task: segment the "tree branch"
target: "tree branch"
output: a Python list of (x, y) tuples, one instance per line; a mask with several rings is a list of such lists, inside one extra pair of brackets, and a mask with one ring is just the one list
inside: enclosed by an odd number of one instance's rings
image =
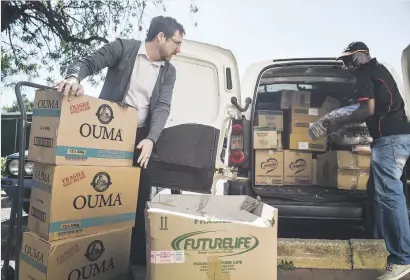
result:
[(23, 4), (20, 8), (16, 5), (12, 5), (12, 2), (8, 1), (1, 1), (1, 32), (6, 31), (4, 30), (10, 29), (10, 26), (18, 20), (21, 16), (24, 11), (28, 8), (28, 4)]

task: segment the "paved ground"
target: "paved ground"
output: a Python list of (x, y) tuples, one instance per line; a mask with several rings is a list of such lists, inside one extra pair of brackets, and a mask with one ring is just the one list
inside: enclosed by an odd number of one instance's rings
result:
[[(360, 270), (348, 270), (344, 271), (338, 270), (327, 270), (305, 269), (299, 269), (292, 271), (283, 271), (279, 270), (278, 275), (278, 280), (376, 280), (380, 273), (376, 271)], [(133, 267), (134, 279), (137, 280), (145, 280), (145, 270), (141, 267)], [(408, 275), (400, 280), (410, 280), (410, 275)]]

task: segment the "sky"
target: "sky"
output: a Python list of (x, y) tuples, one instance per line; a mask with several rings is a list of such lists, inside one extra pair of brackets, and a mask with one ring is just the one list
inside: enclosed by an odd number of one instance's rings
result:
[[(243, 0), (231, 1), (226, 0), (214, 1), (194, 1), (200, 10), (193, 18), (189, 11), (190, 1), (172, 0), (165, 2), (166, 14), (175, 18), (185, 26), (187, 39), (205, 42), (231, 50), (237, 59), (239, 70), (241, 78), (247, 67), (252, 63), (268, 59), (304, 57), (336, 57), (351, 41), (362, 41), (367, 44), (373, 57), (392, 66), (401, 76), (401, 55), (404, 48), (410, 44), (410, 0), (342, 0), (282, 0), (248, 1)], [(2, 106), (11, 104), (15, 98), (14, 89), (5, 89), (1, 101)], [(86, 94), (98, 96), (102, 84), (94, 88), (85, 82), (84, 86)], [(148, 17), (164, 14), (154, 8), (150, 7), (148, 11)], [(139, 39), (144, 39), (138, 31), (130, 36)], [(33, 98), (33, 91), (27, 91), (28, 98)], [(198, 21), (198, 26), (194, 27), (194, 21)], [(45, 83), (39, 78), (36, 82)]]

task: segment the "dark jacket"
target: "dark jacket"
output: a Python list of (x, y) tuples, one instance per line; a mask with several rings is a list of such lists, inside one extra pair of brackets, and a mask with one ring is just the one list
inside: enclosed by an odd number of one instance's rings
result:
[[(134, 67), (135, 61), (141, 42), (137, 40), (117, 39), (115, 41), (105, 45), (90, 55), (70, 65), (67, 71), (67, 77), (76, 77), (81, 81), (88, 76), (94, 74), (107, 67), (108, 69), (105, 81), (101, 92), (99, 98), (102, 99), (115, 102), (123, 102), (130, 85), (131, 75)], [(161, 66), (157, 82), (154, 88), (150, 103), (150, 111), (148, 119), (150, 124), (149, 133), (147, 138), (152, 140), (156, 143), (162, 131), (169, 116), (173, 90), (176, 78), (176, 71), (173, 65), (166, 61), (165, 66)]]

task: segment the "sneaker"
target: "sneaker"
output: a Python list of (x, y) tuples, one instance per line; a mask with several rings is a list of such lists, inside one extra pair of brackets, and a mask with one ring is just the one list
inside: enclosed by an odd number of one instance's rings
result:
[(383, 269), (385, 270), (384, 274), (377, 278), (377, 280), (396, 280), (400, 279), (409, 273), (410, 273), (410, 264), (408, 265), (402, 265), (390, 264), (386, 264), (385, 268)]

